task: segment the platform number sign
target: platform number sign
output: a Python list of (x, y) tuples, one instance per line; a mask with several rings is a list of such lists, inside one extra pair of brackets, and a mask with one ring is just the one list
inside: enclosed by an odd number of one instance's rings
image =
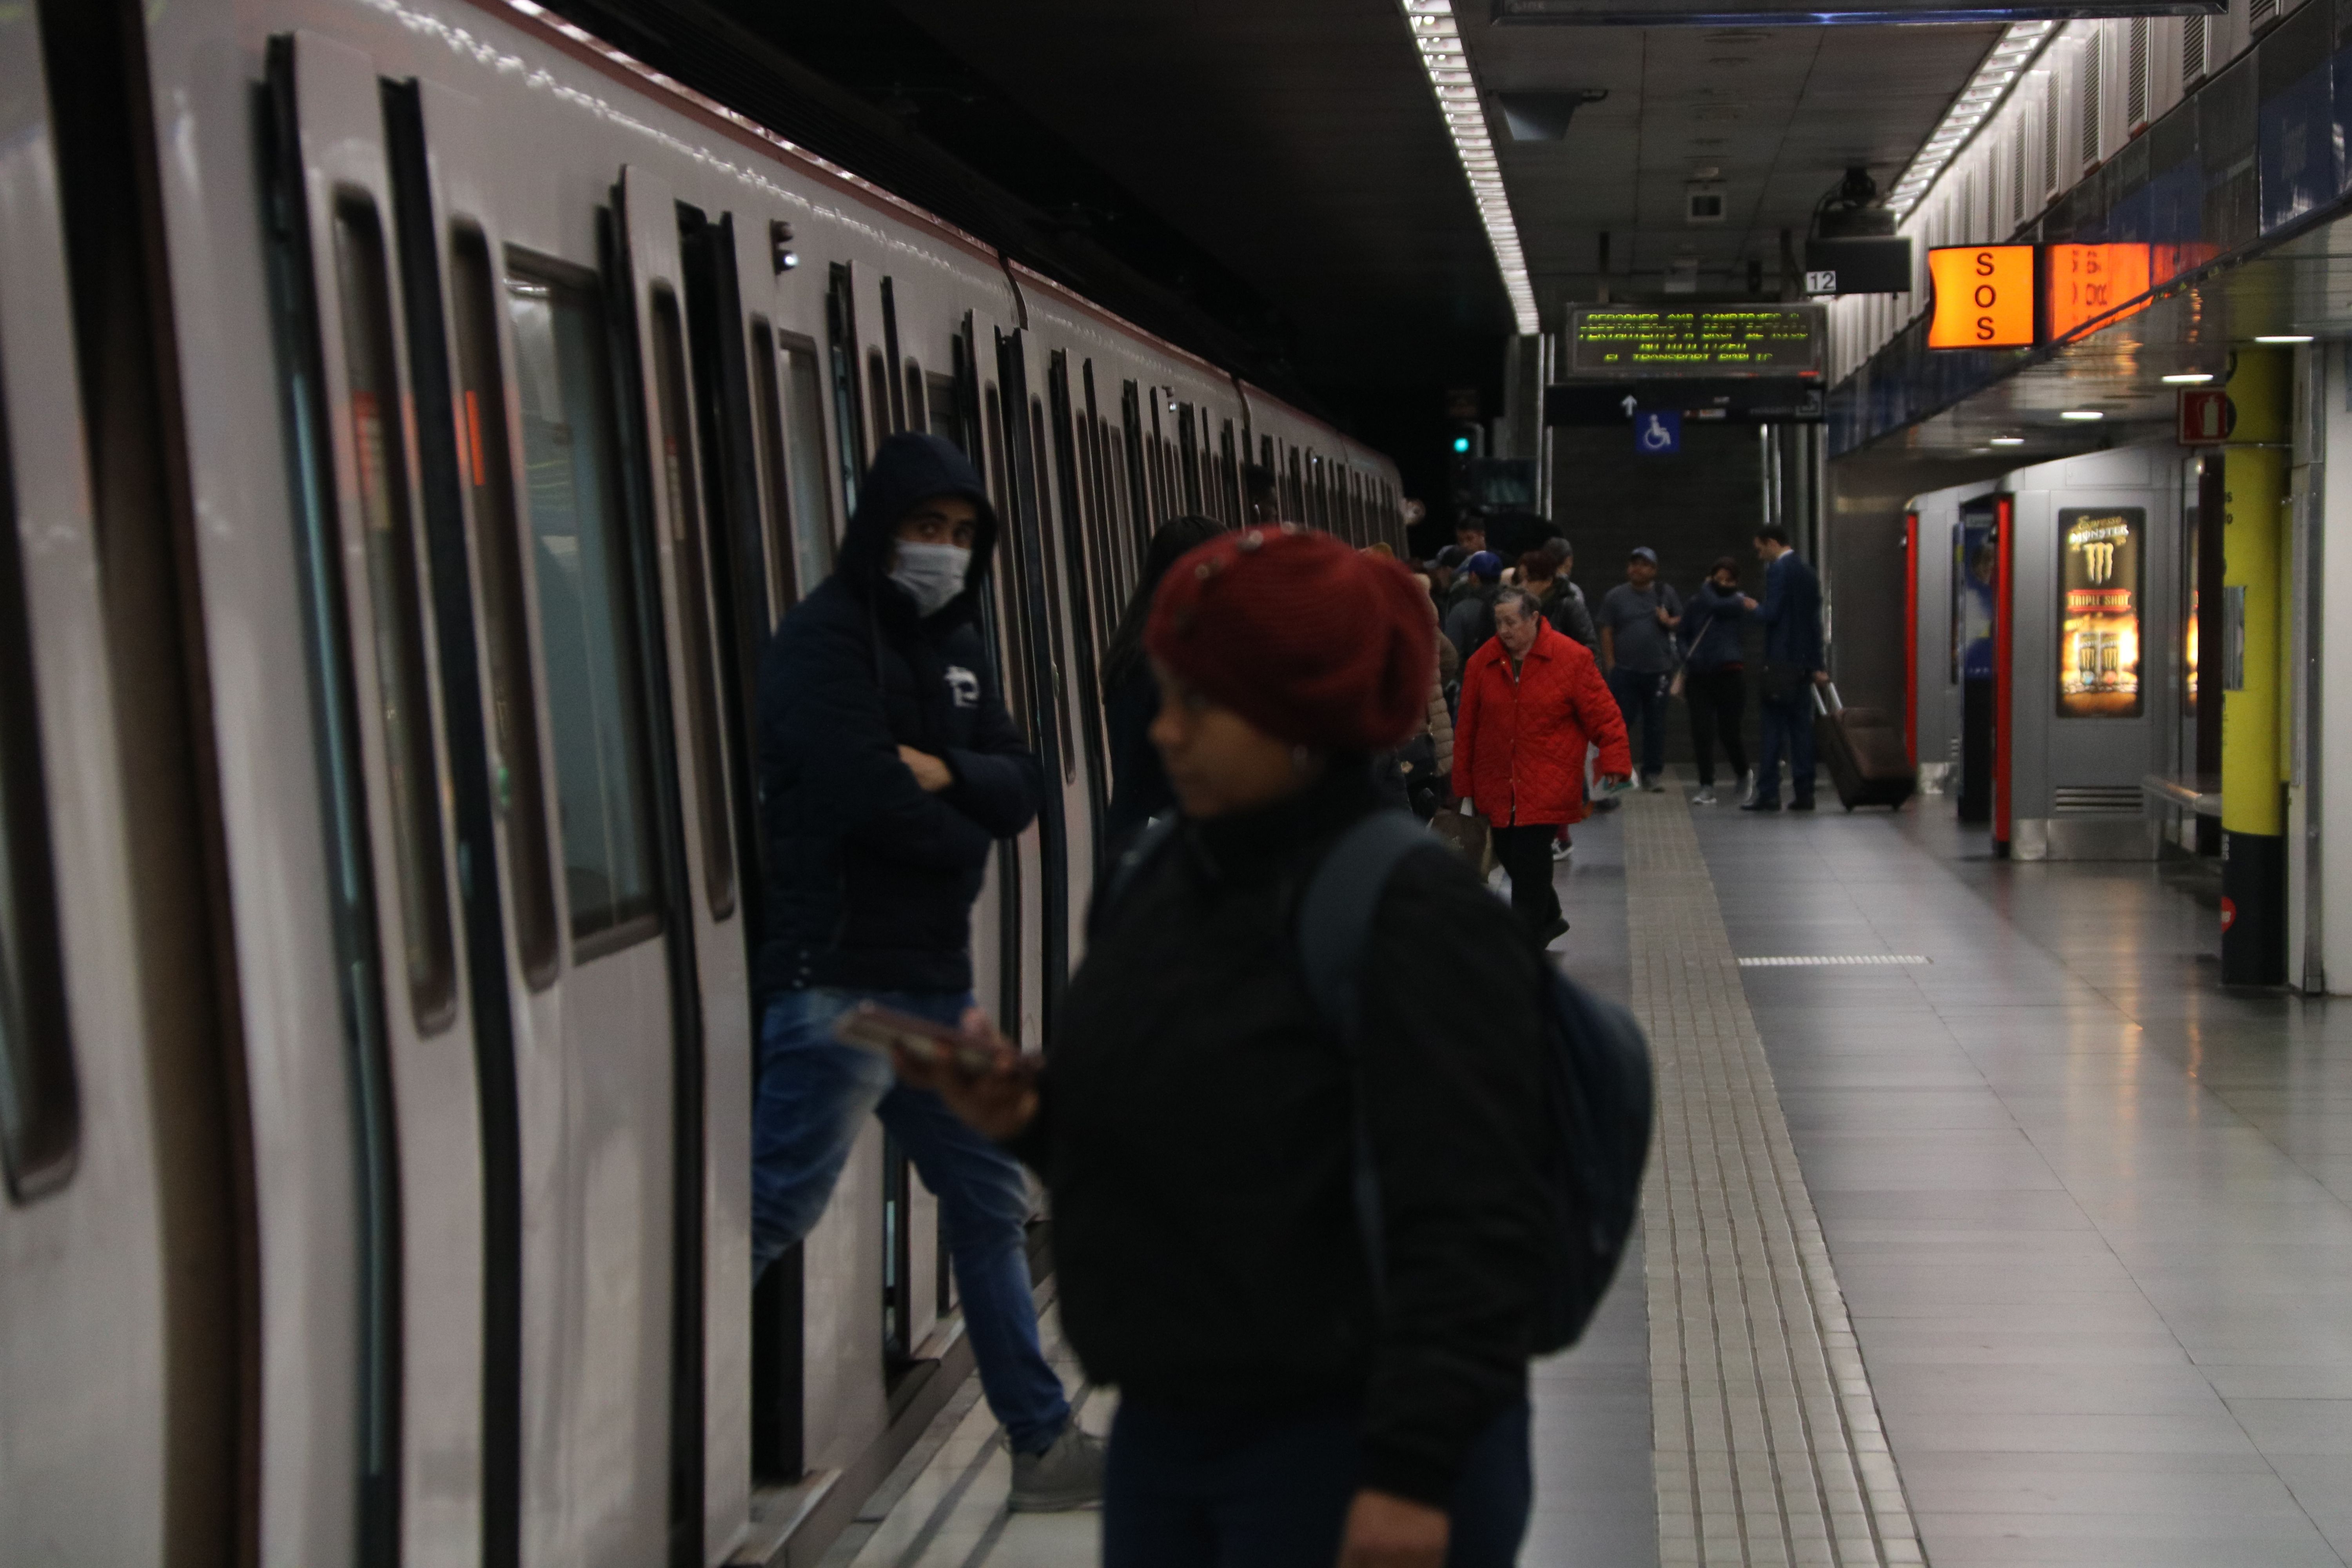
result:
[(2034, 247), (2028, 246), (1980, 246), (1935, 248), (1927, 253), (1934, 300), (1927, 345), (1931, 349), (1987, 349), (2032, 346), (2034, 342), (2036, 316)]

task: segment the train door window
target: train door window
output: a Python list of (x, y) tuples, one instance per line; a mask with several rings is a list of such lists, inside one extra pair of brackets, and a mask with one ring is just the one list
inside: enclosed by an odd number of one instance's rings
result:
[(827, 325), (831, 393), (835, 407), (835, 426), (838, 438), (838, 468), (845, 513), (854, 513), (865, 459), (864, 439), (856, 373), (856, 341), (853, 274), (848, 265), (835, 263), (831, 267), (827, 300)]
[(688, 731), (695, 753), (695, 795), (698, 812), (707, 900), (713, 921), (725, 920), (734, 910), (734, 860), (728, 805), (720, 699), (710, 623), (704, 528), (699, 511), (682, 327), (677, 299), (668, 289), (657, 287), (652, 295), (656, 418), (655, 470), (667, 503), (687, 690)]
[[(1038, 565), (1048, 605), (1046, 636), (1054, 669), (1066, 676), (1071, 667), (1066, 657), (1063, 624), (1062, 582), (1049, 541), (1057, 532), (1045, 468), (1051, 456), (1042, 401), (1032, 397), (1029, 409), (1035, 496), (1035, 513), (1042, 526), (1044, 548), (1040, 552)], [(1066, 782), (1076, 780), (1076, 755), (1065, 716), (1066, 710), (1055, 693), (1048, 692), (1045, 696), (1061, 742), (1060, 748)], [(1087, 700), (1084, 693), (1068, 692), (1058, 695), (1075, 701)]]
[(783, 484), (780, 492), (787, 495), (795, 578), (811, 590), (832, 571), (835, 531), (833, 491), (826, 480), (826, 435), (823, 379), (817, 352), (813, 342), (778, 334), (782, 367)]
[(905, 403), (908, 412), (908, 428), (919, 432), (928, 432), (933, 429), (929, 420), (930, 405), (927, 396), (923, 372), (916, 360), (909, 358), (904, 363)]
[(444, 826), (432, 723), (418, 554), (410, 503), (384, 241), (373, 205), (351, 195), (338, 202), (334, 225), (335, 260), (343, 308), (342, 329), (371, 615), (378, 709), (383, 729), (409, 995), (419, 1032), (446, 1026), (456, 1016), (455, 955), (445, 873)]
[(983, 392), (983, 416), (989, 486), (1000, 525), (1000, 539), (992, 570), (1000, 579), (1002, 599), (1008, 612), (1000, 619), (1003, 646), (997, 651), (1005, 675), (1005, 696), (1015, 721), (1033, 738), (1036, 732), (1033, 719), (1027, 674), (1030, 669), (1020, 552), (1010, 531), (1015, 525), (1009, 498), (1002, 401), (996, 385), (988, 384)]
[(1130, 525), (1135, 525), (1138, 534), (1148, 534), (1150, 529), (1149, 499), (1144, 472), (1141, 441), (1141, 400), (1136, 382), (1129, 381), (1122, 383), (1120, 449), (1122, 457), (1121, 474), (1124, 482)]
[[(949, 376), (930, 374), (923, 377), (921, 403), (926, 411), (926, 426), (930, 432), (943, 437), (970, 457), (977, 458), (963, 423), (955, 380)], [(910, 405), (915, 401), (911, 395), (915, 389), (910, 385)]]
[(559, 943), (536, 698), (531, 677), (527, 582), (499, 362), (497, 279), (488, 246), (478, 231), (464, 227), (454, 237), (451, 276), (459, 395), (459, 458), (472, 502), (477, 572), (481, 587), (485, 661), (490, 688), (490, 740), (495, 805), (505, 826), (518, 952), (526, 981), (537, 990), (556, 977)]
[(1185, 511), (1197, 515), (1202, 509), (1202, 489), (1198, 467), (1199, 448), (1192, 405), (1186, 404), (1179, 405), (1177, 425), (1180, 462)]
[(647, 733), (639, 681), (642, 666), (618, 465), (618, 424), (606, 349), (607, 315), (596, 283), (555, 264), (511, 260), (507, 301), (514, 336), (530, 516), (574, 959), (591, 958), (650, 936), (659, 929), (652, 844)]
[(771, 630), (798, 597), (789, 506), (785, 494), (782, 387), (778, 378), (779, 357), (771, 326), (763, 318), (751, 318), (749, 376), (754, 429), (752, 444), (758, 473)]
[(1233, 421), (1228, 419), (1221, 423), (1217, 517), (1229, 523), (1239, 516), (1240, 478)]
[(874, 447), (877, 449), (881, 442), (892, 432), (891, 416), (890, 376), (881, 352), (877, 349), (867, 351), (868, 405), (873, 426)]
[(22, 1204), (64, 1185), (73, 1172), (79, 1150), (79, 1104), (66, 998), (34, 680), (33, 648), (13, 483), (5, 468), (5, 431), (0, 431), (0, 1156), (12, 1198)]
[(1306, 495), (1300, 451), (1292, 447), (1287, 453), (1286, 513), (1289, 519), (1305, 521), (1307, 516)]

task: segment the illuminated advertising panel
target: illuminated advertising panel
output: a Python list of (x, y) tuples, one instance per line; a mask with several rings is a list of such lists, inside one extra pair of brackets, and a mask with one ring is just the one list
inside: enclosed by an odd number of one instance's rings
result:
[(1980, 246), (1931, 248), (1927, 257), (1934, 298), (1927, 345), (1931, 349), (1980, 349), (2032, 346), (2035, 342), (2035, 248), (2030, 246)]
[(2140, 647), (2142, 574), (2145, 510), (2140, 508), (2076, 508), (2058, 511), (2061, 554), (2057, 714), (2061, 717), (2138, 717), (2143, 711)]
[(1617, 377), (1653, 375), (1707, 376), (1818, 374), (1822, 364), (1822, 308), (1794, 304), (1717, 306), (1625, 305), (1580, 307), (1571, 310), (1569, 367), (1572, 374)]
[(2045, 247), (2049, 333), (2053, 340), (2065, 338), (2094, 321), (2108, 326), (2147, 308), (2147, 300), (2118, 313), (2118, 306), (2147, 293), (2151, 286), (2150, 247), (2143, 242), (2100, 245), (2052, 245)]

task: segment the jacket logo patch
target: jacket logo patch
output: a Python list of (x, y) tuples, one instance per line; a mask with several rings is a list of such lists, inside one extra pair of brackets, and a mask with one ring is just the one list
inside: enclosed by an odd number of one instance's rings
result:
[(950, 665), (946, 668), (944, 676), (952, 703), (956, 708), (976, 708), (980, 699), (980, 682), (974, 672), (962, 667)]

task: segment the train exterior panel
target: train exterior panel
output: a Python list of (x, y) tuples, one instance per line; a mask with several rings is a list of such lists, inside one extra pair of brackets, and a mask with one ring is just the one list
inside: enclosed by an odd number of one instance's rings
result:
[[(52, 151), (34, 11), (4, 17), (8, 211), (0, 298), (13, 494), (46, 797), (76, 1134), (63, 1174), (16, 1184), (0, 1214), (8, 1531), (44, 1517), (78, 1561), (559, 1564), (718, 1562), (774, 1546), (777, 1516), (835, 1517), (887, 1459), (925, 1363), (953, 1352), (936, 1208), (875, 1128), (756, 1325), (749, 1268), (749, 1128), (758, 1025), (747, 984), (763, 866), (751, 726), (758, 651), (775, 623), (826, 572), (874, 447), (894, 430), (932, 429), (974, 456), (1004, 520), (989, 617), (1006, 698), (1056, 781), (1037, 826), (1001, 848), (974, 920), (981, 999), (1021, 1041), (1038, 1044), (1083, 935), (1110, 784), (1099, 666), (1156, 524), (1181, 511), (1245, 521), (1249, 466), (1272, 470), (1281, 512), (1363, 543), (1404, 543), (1395, 468), (1379, 454), (516, 0), (199, 0), (139, 11), (131, 178), (104, 195), (134, 222), (74, 224), (43, 195), (103, 164)], [(144, 310), (152, 419), (79, 432), (66, 254), (77, 243), (118, 260), (122, 299)], [(108, 506), (138, 517), (173, 616), (105, 599), (91, 563)], [(115, 466), (91, 501), (92, 447), (120, 426), (148, 435), (155, 482), (142, 502)], [(184, 775), (175, 854), (136, 853), (137, 789)], [(112, 749), (173, 733), (184, 723), (183, 774), (135, 769)], [(17, 1413), (66, 1401), (87, 1419), (33, 1437)], [(174, 1018), (157, 995), (200, 982), (207, 1006)]]

